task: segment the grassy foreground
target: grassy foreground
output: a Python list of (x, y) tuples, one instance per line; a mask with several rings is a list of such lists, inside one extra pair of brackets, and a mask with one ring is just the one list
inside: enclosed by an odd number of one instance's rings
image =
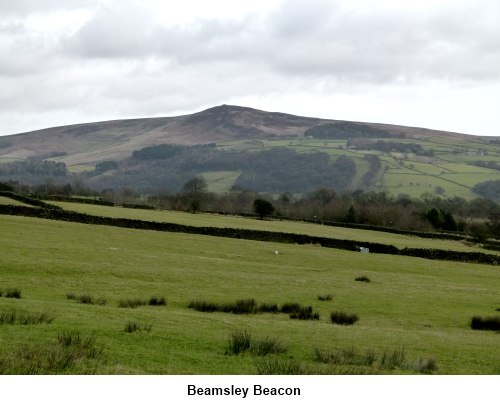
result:
[[(149, 374), (200, 374), (311, 373), (414, 373), (430, 371), (445, 374), (500, 374), (499, 336), (496, 332), (470, 330), (472, 316), (495, 316), (500, 305), (500, 272), (497, 266), (435, 261), (399, 256), (364, 254), (324, 248), (115, 228), (19, 217), (0, 216), (0, 291), (20, 289), (21, 299), (0, 297), (0, 372)], [(252, 298), (261, 303), (282, 305), (291, 302), (313, 307), (320, 316), (320, 320), (296, 320), (283, 313), (242, 315), (220, 312), (199, 312), (187, 306), (193, 300), (224, 303)], [(265, 356), (258, 350), (246, 350), (229, 355), (237, 337), (247, 332), (260, 350), (269, 341), (281, 349)], [(358, 315), (359, 321), (349, 326), (331, 324), (330, 315), (335, 310)], [(167, 305), (141, 305), (135, 308), (120, 303), (136, 301), (147, 302), (153, 297), (165, 297)], [(402, 360), (383, 364), (384, 356)], [(89, 296), (94, 304), (83, 303), (82, 296)], [(354, 281), (364, 276), (372, 282)], [(367, 357), (377, 358), (368, 366)], [(421, 365), (434, 364), (437, 368), (427, 368)]]

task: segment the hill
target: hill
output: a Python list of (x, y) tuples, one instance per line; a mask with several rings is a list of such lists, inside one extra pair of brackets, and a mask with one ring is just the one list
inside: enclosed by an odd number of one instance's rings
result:
[[(416, 197), (426, 192), (451, 197), (474, 198), (493, 188), (486, 183), (500, 181), (500, 139), (386, 124), (354, 122), (303, 117), (236, 106), (222, 105), (195, 114), (173, 117), (121, 120), (65, 126), (7, 136), (0, 138), (0, 164), (0, 181), (13, 180), (29, 183), (40, 183), (50, 176), (55, 176), (55, 182), (68, 182), (68, 176), (58, 177), (63, 166), (32, 165), (27, 169), (24, 164), (29, 159), (64, 164), (70, 173), (87, 172), (81, 179), (97, 189), (129, 187), (144, 191), (160, 188), (177, 192), (186, 180), (197, 175), (204, 175), (212, 191), (225, 191), (234, 185), (258, 191), (301, 193), (320, 187), (331, 187), (338, 190), (359, 189), (387, 190), (394, 194), (408, 194)], [(162, 156), (166, 144), (183, 146)]]

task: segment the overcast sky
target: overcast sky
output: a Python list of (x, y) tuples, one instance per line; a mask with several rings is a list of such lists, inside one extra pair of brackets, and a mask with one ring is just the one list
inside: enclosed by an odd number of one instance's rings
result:
[(337, 119), (400, 124), (484, 135), (500, 135), (500, 0), (181, 0), (0, 0), (0, 135), (8, 134), (61, 125), (112, 119), (180, 115), (222, 104), (232, 104), (302, 115)]

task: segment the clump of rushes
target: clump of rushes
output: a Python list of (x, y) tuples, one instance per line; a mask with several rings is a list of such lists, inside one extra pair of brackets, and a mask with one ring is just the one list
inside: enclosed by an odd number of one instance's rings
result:
[(228, 347), (230, 354), (238, 355), (242, 352), (249, 350), (251, 345), (251, 337), (250, 332), (246, 330), (242, 331), (237, 330), (232, 332), (229, 338)]
[(255, 299), (245, 299), (243, 300), (238, 300), (233, 303), (218, 304), (216, 303), (205, 301), (192, 301), (188, 304), (188, 308), (203, 312), (223, 312), (237, 314), (277, 313), (282, 312), (280, 313), (290, 314), (291, 319), (319, 319), (319, 314), (312, 311), (312, 307), (303, 307), (297, 303), (286, 303), (281, 306), (281, 308), (276, 304), (272, 304), (266, 303), (258, 305)]
[(47, 342), (36, 344), (24, 345), (17, 350), (8, 354), (8, 357), (0, 359), (0, 374), (11, 374), (15, 375), (26, 374), (37, 374), (41, 375), (54, 374), (95, 374), (98, 368), (106, 363), (106, 359), (102, 347), (96, 344), (96, 338), (94, 334), (87, 336), (81, 336), (79, 332), (75, 331), (64, 331), (58, 334), (57, 339), (53, 342)]
[(265, 312), (276, 313), (278, 312), (278, 304), (264, 304), (258, 305), (255, 299), (243, 299), (230, 303), (220, 304), (201, 300), (189, 302), (188, 308), (203, 312), (223, 312), (237, 314), (252, 314)]
[(218, 304), (206, 301), (198, 300), (194, 300), (196, 301), (192, 301), (188, 304), (188, 308), (193, 309), (197, 311), (204, 312), (213, 312), (220, 311), (220, 307)]
[(121, 308), (136, 308), (140, 306), (147, 305), (147, 302), (143, 300), (137, 299), (122, 299), (124, 300), (120, 300), (118, 306)]
[(317, 296), (318, 300), (323, 301), (331, 301), (333, 299), (333, 295), (331, 294), (326, 294), (324, 295), (319, 295)]
[(372, 281), (366, 276), (359, 276), (361, 277), (357, 277), (356, 276), (355, 281), (362, 282), (370, 283)]
[(50, 323), (54, 320), (54, 316), (47, 312), (22, 312), (13, 309), (0, 312), (0, 324), (34, 325), (33, 324)]
[(103, 306), (106, 305), (107, 301), (105, 298), (99, 298), (96, 300), (96, 304), (99, 305)]
[(66, 294), (66, 298), (69, 300), (74, 300), (78, 302), (79, 303), (91, 305), (97, 304), (98, 305), (106, 305), (107, 301), (105, 298), (99, 298), (95, 301), (94, 298), (88, 294), (83, 294), (78, 296), (74, 293), (70, 292)]
[(165, 306), (167, 303), (165, 297), (151, 297), (149, 301), (149, 305), (152, 306)]
[(259, 356), (264, 356), (270, 354), (277, 354), (286, 352), (287, 348), (276, 338), (267, 336), (266, 338), (259, 340), (254, 343), (251, 343), (250, 349), (252, 354)]
[(232, 313), (237, 314), (251, 314), (256, 312), (256, 303), (255, 299), (246, 299), (242, 300), (238, 300), (234, 303), (224, 304), (221, 309), (224, 312)]
[(353, 347), (349, 347), (332, 350), (327, 350), (319, 348), (315, 348), (315, 360), (325, 364), (330, 364), (341, 366), (349, 366), (364, 367), (364, 372), (372, 372), (379, 373), (383, 370), (392, 370), (396, 369), (411, 370), (424, 374), (430, 374), (438, 369), (437, 360), (434, 358), (421, 358), (415, 362), (408, 361), (404, 348), (400, 348), (389, 351), (385, 351), (378, 354), (372, 349), (368, 349), (363, 352)]
[(381, 357), (380, 364), (381, 368), (389, 369), (402, 368), (406, 365), (406, 354), (404, 348), (400, 349), (396, 349), (389, 353), (383, 352)]
[(360, 355), (354, 347), (345, 348), (332, 351), (328, 351), (317, 347), (315, 349), (316, 360), (321, 362), (325, 364), (350, 365), (371, 365), (375, 361), (375, 357), (372, 352), (367, 352), (367, 356)]
[(134, 322), (129, 322), (125, 325), (124, 330), (125, 332), (130, 333), (138, 332), (142, 331), (149, 332), (152, 330), (152, 325), (148, 324), (149, 325), (144, 325), (138, 324)]
[(77, 302), (84, 304), (86, 304), (93, 305), (94, 303), (93, 298), (88, 294), (84, 294), (77, 297)]
[(315, 374), (319, 374), (316, 370), (312, 369), (304, 364), (293, 359), (284, 359), (277, 357), (271, 357), (260, 360), (256, 363), (257, 373), (261, 375), (298, 375)]
[(431, 374), (438, 369), (438, 364), (436, 359), (434, 358), (421, 358), (416, 365), (414, 369), (418, 372), (420, 373), (427, 374)]
[(265, 304), (260, 304), (258, 307), (258, 312), (267, 313), (277, 313), (279, 312), (279, 308), (277, 304), (269, 304), (263, 303)]
[(319, 320), (319, 315), (317, 312), (313, 312), (313, 310), (311, 306), (307, 306), (309, 307), (303, 307), (299, 308), (296, 312), (290, 313), (290, 318), (292, 319), (305, 320)]
[(228, 344), (228, 352), (226, 353), (236, 355), (247, 352), (256, 356), (265, 356), (269, 354), (277, 354), (286, 352), (287, 348), (276, 338), (267, 336), (266, 338), (254, 341), (251, 337), (250, 331), (244, 330), (242, 331), (236, 330), (230, 333)]
[(312, 319), (319, 320), (319, 314), (314, 312), (311, 306), (304, 307), (297, 303), (286, 303), (281, 306), (280, 312), (287, 314), (289, 314), (291, 319), (308, 320)]
[(0, 297), (9, 298), (20, 299), (21, 297), (21, 290), (16, 288), (9, 288), (5, 290), (6, 291), (0, 290)]
[(298, 311), (301, 309), (301, 305), (297, 303), (286, 303), (281, 306), (280, 312), (287, 314), (290, 314)]
[(500, 317), (486, 317), (474, 316), (471, 320), (471, 329), (480, 330), (486, 330), (499, 331), (500, 329)]
[(342, 325), (351, 325), (355, 323), (360, 319), (357, 315), (348, 313), (341, 311), (333, 311), (330, 316), (331, 320), (332, 323)]

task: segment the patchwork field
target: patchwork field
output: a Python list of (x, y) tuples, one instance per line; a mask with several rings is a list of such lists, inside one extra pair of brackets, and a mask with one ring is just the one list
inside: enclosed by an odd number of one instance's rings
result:
[[(0, 342), (0, 371), (5, 373), (218, 374), (294, 373), (379, 373), (500, 374), (499, 334), (492, 331), (471, 330), (470, 323), (473, 316), (496, 316), (500, 307), (500, 272), (498, 266), (435, 261), (407, 257), (357, 253), (306, 245), (293, 245), (79, 224), (20, 217), (0, 216)], [(221, 305), (250, 299), (263, 304), (297, 303), (318, 313), (319, 320), (292, 319), (285, 313), (236, 314), (223, 312), (200, 312), (187, 307), (194, 300)], [(351, 326), (332, 324), (330, 316), (334, 310), (358, 316), (359, 320)], [(238, 336), (251, 336), (252, 348), (235, 354), (234, 344)], [(165, 298), (167, 305), (147, 305), (152, 298)], [(7, 292), (19, 291), (20, 298), (7, 297)], [(144, 304), (131, 309), (132, 301)], [(192, 220), (201, 221), (203, 217), (195, 214)], [(264, 355), (265, 348), (275, 353)]]
[[(357, 171), (357, 175), (351, 185), (350, 189), (364, 188), (360, 181), (369, 168), (364, 157), (371, 155), (377, 155), (383, 163), (372, 189), (385, 190), (396, 196), (400, 194), (407, 194), (416, 199), (425, 193), (435, 194), (438, 186), (440, 195), (452, 197), (456, 196), (468, 199), (479, 197), (472, 190), (475, 185), (482, 182), (500, 179), (500, 171), (479, 166), (476, 162), (500, 162), (500, 149), (496, 144), (491, 144), (486, 140), (479, 138), (475, 141), (448, 138), (444, 137), (424, 137), (420, 139), (399, 139), (394, 142), (413, 144), (417, 143), (427, 152), (432, 152), (432, 156), (420, 156), (413, 153), (385, 152), (374, 150), (349, 149), (347, 140), (315, 139), (293, 139), (267, 140), (259, 142), (251, 142), (246, 140), (218, 142), (217, 146), (223, 150), (234, 149), (256, 151), (268, 150), (275, 147), (286, 147), (301, 153), (320, 152), (328, 153), (333, 161), (340, 156), (346, 156), (355, 160)], [(229, 190), (232, 183), (225, 183), (226, 188), (221, 191)], [(212, 182), (208, 181), (209, 187)]]

